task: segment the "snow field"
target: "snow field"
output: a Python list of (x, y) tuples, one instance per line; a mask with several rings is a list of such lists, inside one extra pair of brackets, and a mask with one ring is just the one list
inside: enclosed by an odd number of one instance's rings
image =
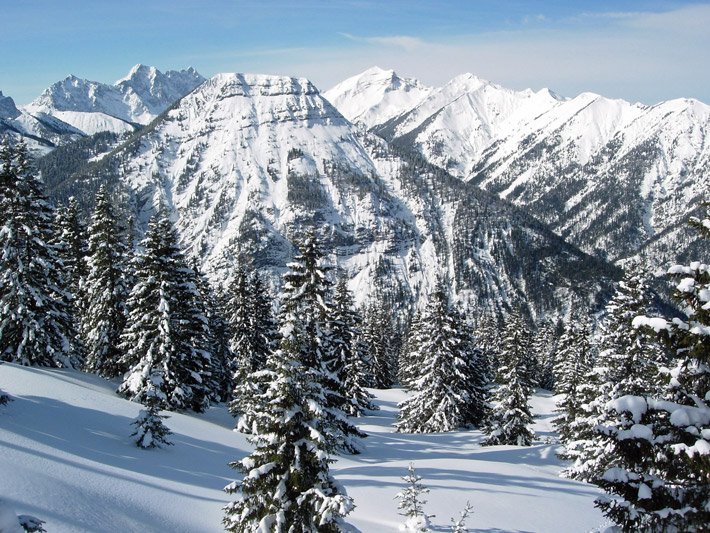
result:
[[(224, 406), (215, 406), (202, 415), (172, 413), (166, 423), (171, 430), (174, 446), (153, 450), (138, 449), (130, 437), (132, 421), (142, 407), (114, 394), (116, 383), (75, 371), (21, 367), (4, 363), (0, 367), (0, 388), (10, 394), (15, 401), (0, 408), (0, 496), (19, 514), (30, 514), (47, 521), (46, 530), (53, 532), (210, 532), (221, 531), (222, 508), (230, 497), (221, 490), (237, 475), (226, 463), (245, 457), (250, 447), (242, 435), (231, 430), (234, 422)], [(451, 516), (456, 518), (469, 500), (475, 509), (467, 524), (472, 531), (586, 532), (604, 524), (602, 515), (592, 504), (599, 491), (589, 485), (557, 477), (561, 466), (555, 455), (555, 444), (538, 444), (525, 448), (513, 446), (480, 447), (481, 433), (477, 431), (411, 435), (392, 432), (398, 409), (395, 405), (407, 396), (402, 390), (373, 390), (382, 409), (358, 420), (358, 426), (368, 434), (363, 455), (338, 458), (331, 471), (355, 500), (356, 508), (346, 521), (364, 532), (396, 531), (404, 519), (398, 515), (394, 495), (404, 487), (401, 477), (411, 461), (428, 489), (426, 512), (437, 516), (431, 520), (434, 531), (447, 531)], [(543, 441), (552, 435), (550, 424), (555, 400), (542, 390), (530, 401), (537, 417), (535, 430)]]

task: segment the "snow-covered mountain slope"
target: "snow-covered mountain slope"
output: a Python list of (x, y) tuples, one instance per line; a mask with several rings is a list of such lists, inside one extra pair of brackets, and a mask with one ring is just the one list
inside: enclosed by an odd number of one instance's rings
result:
[(45, 154), (57, 145), (74, 141), (83, 136), (83, 132), (55, 117), (40, 113), (33, 115), (16, 107), (14, 100), (8, 96), (4, 96), (0, 91), (0, 135), (7, 136), (16, 141), (24, 140), (32, 152), (39, 156)]
[(360, 301), (376, 294), (407, 305), (417, 301), (441, 275), (449, 277), (457, 294), (474, 305), (501, 308), (518, 301), (527, 301), (533, 314), (565, 312), (573, 302), (592, 306), (605, 277), (616, 275), (603, 264), (590, 259), (523, 213), (475, 187), (465, 184), (410, 153), (393, 151), (385, 141), (350, 124), (306, 79), (242, 74), (220, 74), (211, 79), (101, 162), (90, 165), (54, 190), (55, 196), (78, 195), (90, 206), (99, 183), (108, 182), (124, 190), (134, 200), (139, 229), (159, 203), (172, 210), (184, 244), (216, 281), (228, 279), (237, 256), (245, 253), (277, 283), (306, 227), (319, 227), (332, 260), (346, 272)]
[[(402, 106), (401, 112), (391, 111), (393, 118), (371, 126), (372, 130), (389, 141), (419, 151), (427, 160), (459, 177), (511, 201), (546, 223), (557, 233), (589, 252), (615, 260), (633, 256), (656, 235), (685, 219), (710, 190), (710, 144), (706, 140), (710, 131), (710, 107), (696, 100), (680, 99), (647, 106), (585, 93), (571, 99), (561, 98), (545, 88), (537, 92), (509, 90), (466, 73), (432, 91), (415, 107)], [(346, 113), (349, 102), (369, 102), (367, 92), (353, 90), (341, 104)], [(656, 266), (662, 259), (647, 254), (644, 260), (648, 266)], [(368, 114), (365, 106), (357, 113)]]
[(461, 177), (466, 175), (472, 164), (477, 161), (484, 149), (497, 139), (504, 138), (522, 128), (536, 116), (559, 103), (561, 99), (547, 89), (536, 92), (529, 90), (518, 92), (506, 89), (470, 74), (463, 74), (453, 79), (444, 86), (433, 91), (418, 105), (405, 114), (374, 128), (387, 138), (406, 138), (412, 143), (433, 163)]
[[(0, 409), (0, 496), (18, 514), (29, 514), (46, 521), (46, 530), (54, 532), (221, 532), (222, 508), (231, 498), (221, 489), (237, 475), (226, 463), (243, 458), (251, 450), (242, 435), (231, 431), (233, 421), (224, 406), (215, 406), (202, 415), (172, 413), (166, 423), (173, 432), (171, 448), (141, 450), (131, 442), (132, 422), (141, 407), (114, 394), (116, 383), (76, 371), (30, 368), (5, 363), (0, 366), (0, 386), (15, 400)], [(475, 509), (467, 525), (478, 531), (504, 531), (585, 532), (602, 525), (604, 520), (592, 503), (599, 493), (592, 486), (557, 477), (561, 467), (554, 455), (556, 446), (539, 442), (530, 447), (502, 446), (480, 447), (481, 433), (476, 431), (423, 435), (393, 434), (398, 402), (406, 397), (400, 390), (374, 391), (381, 410), (355, 421), (367, 433), (364, 454), (339, 458), (331, 470), (355, 501), (356, 508), (346, 521), (362, 532), (395, 532), (401, 522), (393, 495), (404, 487), (400, 478), (411, 461), (430, 489), (426, 511), (436, 515), (432, 525), (448, 528), (450, 516), (456, 518), (468, 499)], [(552, 435), (549, 425), (554, 405), (548, 393), (540, 392), (531, 399), (538, 435), (543, 439)]]
[[(527, 134), (519, 133), (489, 147), (467, 177), (471, 181), (520, 205), (552, 227), (556, 231), (589, 252), (595, 251), (614, 260), (634, 255), (656, 235), (681, 222), (710, 194), (710, 145), (706, 140), (710, 134), (710, 107), (695, 100), (673, 100), (653, 106), (635, 105), (590, 94), (585, 94), (563, 103), (536, 119)], [(649, 267), (657, 266), (662, 259), (651, 254), (644, 261)]]
[(417, 79), (399, 77), (393, 70), (384, 70), (378, 67), (373, 67), (360, 74), (349, 78), (323, 93), (324, 97), (329, 101), (349, 120), (354, 123), (361, 123), (368, 129), (391, 119), (412, 109), (424, 99), (433, 89), (422, 85)]
[(139, 125), (147, 124), (180, 98), (193, 90), (203, 82), (204, 78), (192, 68), (185, 70), (162, 73), (154, 67), (148, 67), (140, 64), (133, 67), (127, 76), (118, 81), (113, 85), (82, 79), (72, 75), (54, 84), (44, 91), (41, 95), (25, 108), (27, 112), (33, 115), (42, 114), (54, 116), (89, 135), (102, 131), (121, 133), (134, 130)]

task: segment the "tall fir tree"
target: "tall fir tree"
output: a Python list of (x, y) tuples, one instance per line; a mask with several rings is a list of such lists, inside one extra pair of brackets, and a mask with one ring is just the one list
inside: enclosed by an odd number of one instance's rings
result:
[(329, 474), (330, 453), (338, 449), (352, 446), (351, 440), (356, 433), (343, 424), (347, 422), (341, 410), (331, 406), (336, 392), (328, 388), (331, 380), (326, 362), (331, 344), (327, 336), (327, 321), (329, 294), (328, 284), (317, 239), (313, 233), (308, 233), (300, 253), (289, 266), (290, 270), (284, 275), (285, 289), (281, 315), (282, 323), (279, 349), (269, 358), (267, 369), (251, 373), (248, 379), (260, 383), (264, 390), (263, 400), (254, 405), (258, 412), (246, 412), (239, 427), (246, 430), (255, 449), (249, 457), (230, 465), (244, 473), (243, 480), (232, 483), (224, 490), (238, 495), (238, 499), (225, 507), (224, 525), (228, 531), (341, 531), (343, 518), (353, 507), (353, 503)]
[(509, 445), (530, 446), (535, 437), (530, 427), (533, 421), (528, 401), (532, 390), (530, 379), (529, 352), (529, 338), (520, 332), (522, 322), (514, 315), (507, 326), (501, 351), (501, 365), (498, 369), (498, 379), (501, 384), (494, 392), (492, 396), (492, 407), (485, 427), (486, 439), (484, 445)]
[[(243, 260), (238, 264), (228, 290), (225, 314), (230, 336), (229, 343), (232, 356), (230, 367), (234, 389), (230, 409), (233, 415), (238, 416), (257, 410), (256, 404), (261, 401), (265, 385), (255, 378), (252, 374), (264, 369), (269, 357), (278, 344), (279, 335), (276, 320), (272, 317), (271, 300), (261, 276), (255, 271), (248, 271)], [(248, 420), (244, 419), (242, 426), (249, 425)]]
[(599, 344), (601, 349), (594, 366), (587, 374), (575, 393), (580, 400), (580, 411), (570, 425), (570, 437), (565, 447), (564, 457), (574, 462), (563, 472), (567, 476), (586, 481), (597, 482), (615, 458), (594, 429), (609, 422), (606, 407), (609, 402), (626, 395), (634, 395), (658, 392), (660, 383), (659, 367), (665, 363), (662, 349), (650, 336), (632, 326), (635, 317), (649, 313), (651, 302), (651, 291), (642, 274), (629, 272), (619, 284), (613, 297), (607, 306)]
[(135, 258), (134, 265), (137, 282), (129, 295), (127, 324), (121, 338), (121, 349), (125, 351), (121, 363), (129, 368), (117, 392), (134, 401), (145, 401), (148, 392), (154, 390), (161, 408), (169, 410), (191, 409), (200, 413), (208, 405), (211, 362), (207, 332), (208, 326), (203, 303), (197, 290), (195, 273), (187, 264), (178, 244), (177, 234), (166, 214), (160, 213), (150, 221), (145, 238), (141, 244), (143, 251)]
[(430, 297), (418, 327), (419, 331), (414, 333), (418, 339), (416, 352), (407, 357), (417, 367), (407, 371), (406, 375), (417, 375), (412, 383), (415, 395), (401, 404), (400, 416), (395, 428), (401, 432), (435, 432), (452, 431), (466, 424), (479, 424), (486, 412), (485, 389), (486, 379), (485, 368), (481, 363), (482, 353), (473, 346), (473, 341), (463, 316), (451, 303), (444, 283), (439, 282)]
[(126, 302), (129, 290), (126, 273), (129, 251), (124, 239), (124, 234), (115, 214), (110, 197), (103, 184), (96, 195), (95, 208), (88, 231), (89, 237), (87, 256), (88, 271), (82, 294), (84, 302), (83, 306), (82, 333), (86, 352), (85, 369), (107, 378), (119, 377), (126, 369), (121, 362), (122, 353), (119, 347), (121, 334), (126, 324)]
[(516, 307), (507, 318), (498, 349), (498, 367), (497, 382), (506, 383), (506, 374), (512, 366), (517, 366), (521, 373), (520, 377), (524, 386), (528, 389), (529, 395), (537, 385), (538, 366), (538, 359), (533, 345), (532, 334), (523, 317), (520, 310)]
[(52, 210), (45, 197), (39, 179), (33, 174), (25, 144), (13, 146), (6, 140), (0, 144), (0, 358), (26, 365), (74, 367), (81, 363), (76, 341), (75, 319), (72, 314), (71, 295), (67, 288), (62, 263), (57, 250)]
[[(628, 394), (606, 403), (607, 423), (596, 427), (614, 461), (604, 473), (599, 483), (609, 495), (598, 500), (597, 505), (625, 531), (705, 531), (710, 523), (710, 336), (710, 265), (704, 261), (694, 261), (686, 265), (673, 265), (668, 274), (676, 280), (675, 296), (685, 315), (670, 320), (640, 316), (632, 320), (633, 327), (657, 332), (667, 342), (676, 357), (661, 394)], [(690, 220), (705, 239), (710, 238), (710, 217)]]
[(421, 337), (424, 327), (420, 310), (416, 310), (411, 318), (407, 327), (398, 361), (397, 374), (397, 378), (400, 385), (410, 391), (415, 390), (415, 382), (418, 377), (418, 367), (420, 363), (417, 359), (422, 342)]
[(587, 323), (577, 318), (572, 317), (566, 325), (563, 333), (559, 340), (556, 355), (555, 353), (556, 362), (554, 370), (555, 382), (555, 392), (562, 395), (557, 404), (557, 411), (560, 415), (552, 421), (560, 435), (560, 439), (564, 445), (575, 438), (575, 420), (582, 415), (582, 407), (585, 399), (580, 395), (580, 389), (593, 365), (592, 356), (592, 348), (590, 338), (590, 329)]
[(554, 371), (558, 337), (557, 332), (558, 328), (557, 325), (550, 321), (546, 321), (538, 326), (533, 343), (533, 347), (539, 364), (538, 369), (537, 382), (540, 387), (552, 391), (555, 387), (555, 382)]
[(199, 296), (198, 303), (202, 307), (206, 321), (205, 333), (207, 348), (210, 354), (210, 362), (208, 388), (211, 402), (226, 402), (230, 397), (234, 388), (231, 367), (232, 354), (229, 345), (229, 339), (228, 326), (220, 300), (219, 296), (197, 264), (193, 262), (192, 268), (195, 274), (196, 289)]
[(88, 241), (87, 228), (82, 219), (77, 200), (72, 196), (65, 207), (57, 208), (55, 212), (55, 226), (56, 242), (59, 254), (64, 266), (64, 272), (67, 288), (72, 293), (75, 306), (77, 307), (76, 316), (80, 316), (81, 290), (87, 274), (87, 266), (86, 262)]
[(284, 292), (282, 304), (282, 332), (287, 332), (293, 339), (295, 349), (294, 354), (305, 368), (312, 374), (311, 378), (319, 384), (323, 393), (323, 420), (327, 428), (326, 433), (332, 445), (332, 451), (341, 450), (357, 454), (360, 448), (359, 439), (365, 437), (346, 417), (341, 408), (346, 401), (341, 392), (342, 388), (337, 376), (329, 370), (328, 363), (333, 357), (333, 344), (328, 325), (328, 318), (331, 308), (331, 290), (332, 282), (327, 278), (331, 267), (327, 265), (315, 232), (309, 231), (306, 235), (299, 253), (289, 265), (289, 270), (284, 276)]
[(393, 386), (396, 373), (396, 362), (397, 356), (395, 344), (395, 327), (392, 313), (384, 301), (372, 301), (366, 310), (363, 328), (363, 338), (369, 349), (370, 374), (373, 380), (372, 387), (382, 389), (387, 389)]
[(344, 400), (341, 409), (349, 416), (362, 416), (365, 411), (377, 409), (372, 401), (374, 397), (365, 389), (368, 383), (368, 374), (366, 364), (366, 348), (360, 340), (362, 318), (355, 308), (353, 298), (347, 286), (347, 281), (345, 277), (341, 277), (336, 286), (332, 305), (328, 316), (331, 348), (331, 355), (327, 362), (328, 370), (335, 375), (339, 384), (339, 391)]

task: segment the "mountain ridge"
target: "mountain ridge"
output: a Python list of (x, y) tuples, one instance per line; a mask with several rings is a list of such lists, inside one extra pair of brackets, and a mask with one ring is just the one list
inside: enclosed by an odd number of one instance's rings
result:
[[(246, 74), (220, 74), (210, 79), (98, 163), (93, 163), (53, 192), (57, 195), (77, 194), (89, 202), (98, 183), (109, 183), (130, 199), (139, 229), (159, 204), (171, 210), (184, 244), (215, 282), (226, 282), (237, 258), (246, 254), (277, 283), (305, 227), (318, 227), (333, 261), (345, 272), (360, 301), (378, 294), (406, 306), (415, 305), (440, 276), (448, 276), (461, 299), (482, 309), (506, 307), (528, 300), (532, 315), (569, 313), (569, 305), (593, 306), (608, 283), (596, 283), (597, 274), (614, 277), (617, 273), (584, 255), (512, 206), (452, 177), (416, 156), (394, 150), (383, 140), (352, 125), (306, 79)], [(596, 273), (582, 280), (579, 272)]]

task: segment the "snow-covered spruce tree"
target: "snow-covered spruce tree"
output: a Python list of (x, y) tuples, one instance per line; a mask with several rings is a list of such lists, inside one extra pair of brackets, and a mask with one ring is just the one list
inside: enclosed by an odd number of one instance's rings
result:
[(582, 406), (585, 400), (579, 395), (580, 389), (592, 367), (592, 351), (589, 327), (586, 322), (581, 322), (580, 319), (572, 318), (566, 326), (564, 331), (559, 340), (554, 371), (555, 381), (555, 393), (562, 395), (557, 404), (557, 411), (560, 415), (552, 421), (559, 433), (561, 442), (565, 444), (575, 439), (574, 421), (582, 414)]
[(490, 369), (493, 374), (497, 374), (497, 370), (500, 365), (501, 359), (500, 354), (501, 338), (501, 330), (498, 319), (494, 313), (489, 311), (480, 316), (476, 323), (476, 331), (478, 344), (487, 360)]
[(451, 518), (452, 527), (451, 527), (452, 533), (467, 533), (468, 529), (466, 526), (466, 521), (469, 517), (473, 511), (473, 507), (468, 501), (464, 508), (461, 512), (459, 518)]
[[(610, 415), (607, 424), (598, 427), (610, 456), (616, 458), (598, 482), (609, 495), (596, 501), (598, 506), (625, 531), (706, 531), (710, 520), (710, 361), (710, 265), (702, 261), (694, 261), (689, 264), (672, 266), (668, 272), (676, 281), (676, 297), (686, 316), (669, 320), (639, 316), (633, 320), (633, 327), (655, 330), (667, 340), (676, 358), (662, 396), (629, 394), (608, 402), (606, 408)], [(710, 238), (710, 218), (691, 220), (705, 238)]]
[(470, 423), (475, 424), (480, 423), (485, 413), (485, 376), (476, 375), (482, 370), (477, 363), (482, 357), (482, 353), (471, 345), (473, 340), (463, 317), (451, 304), (447, 290), (443, 283), (439, 282), (430, 297), (419, 324), (417, 353), (409, 355), (418, 367), (407, 370), (406, 374), (417, 375), (413, 382), (414, 396), (400, 404), (401, 411), (396, 425), (397, 431), (414, 433), (451, 431)]
[[(65, 207), (57, 208), (55, 212), (55, 230), (56, 242), (59, 254), (64, 266), (64, 274), (68, 290), (73, 294), (75, 307), (81, 305), (81, 288), (86, 277), (87, 271), (86, 261), (88, 240), (87, 228), (82, 220), (77, 200), (72, 196)], [(79, 316), (78, 312), (74, 314)]]
[(395, 333), (392, 312), (383, 301), (372, 301), (366, 309), (363, 327), (363, 337), (369, 348), (370, 371), (373, 381), (372, 386), (381, 389), (385, 389), (393, 387), (396, 370), (396, 356), (394, 343)]
[(410, 320), (404, 336), (404, 339), (398, 360), (397, 373), (397, 377), (399, 384), (409, 391), (414, 390), (415, 382), (418, 377), (418, 372), (419, 362), (417, 359), (421, 342), (421, 336), (423, 327), (420, 310), (416, 310)]
[[(485, 429), (487, 438), (483, 445), (507, 445), (529, 446), (536, 437), (530, 427), (533, 421), (528, 401), (531, 390), (526, 382), (527, 367), (523, 359), (506, 359), (506, 365), (499, 368), (501, 384), (495, 391), (492, 397), (493, 404)], [(524, 354), (520, 353), (521, 358)]]
[(227, 295), (226, 314), (230, 335), (230, 348), (234, 358), (233, 366), (244, 374), (263, 368), (269, 355), (278, 344), (278, 327), (272, 312), (271, 298), (261, 277), (256, 271), (248, 271), (244, 263), (240, 262), (235, 270), (235, 274), (229, 286)]
[(331, 451), (340, 450), (358, 454), (360, 448), (358, 440), (365, 437), (346, 417), (342, 409), (346, 399), (341, 394), (342, 387), (337, 376), (328, 369), (328, 362), (332, 359), (333, 345), (328, 322), (331, 306), (331, 290), (332, 282), (327, 279), (330, 268), (325, 263), (318, 239), (313, 231), (308, 231), (299, 253), (289, 265), (289, 270), (284, 276), (284, 290), (281, 313), (282, 332), (295, 328), (291, 334), (293, 339), (297, 340), (297, 355), (301, 364), (311, 374), (311, 378), (320, 385), (322, 392), (322, 416), (325, 427), (325, 433), (332, 446)]
[(82, 334), (86, 352), (85, 369), (107, 378), (119, 376), (126, 370), (121, 363), (120, 337), (126, 323), (126, 302), (129, 290), (126, 278), (126, 271), (129, 252), (123, 238), (123, 232), (116, 217), (106, 188), (102, 185), (97, 193), (95, 208), (89, 227), (89, 241), (87, 255), (88, 270), (82, 294), (84, 302), (83, 306)]
[(75, 320), (72, 315), (71, 294), (66, 290), (62, 264), (57, 251), (52, 211), (44, 196), (41, 183), (31, 170), (26, 147), (22, 143), (13, 148), (6, 139), (0, 145), (0, 359), (27, 365), (73, 367), (80, 363), (76, 342)]
[(537, 379), (538, 386), (548, 390), (554, 390), (555, 384), (554, 373), (555, 361), (555, 357), (557, 350), (557, 327), (553, 322), (547, 321), (539, 325), (534, 336), (533, 346), (539, 365)]
[(635, 317), (647, 314), (651, 303), (651, 292), (643, 277), (639, 273), (629, 272), (619, 284), (613, 297), (605, 309), (607, 313), (602, 326), (602, 335), (599, 343), (600, 351), (593, 368), (585, 376), (575, 393), (580, 402), (580, 411), (574, 421), (570, 423), (570, 440), (566, 443), (564, 457), (574, 463), (563, 472), (566, 476), (585, 481), (596, 482), (615, 459), (604, 445), (603, 438), (594, 429), (607, 424), (610, 413), (605, 408), (609, 402), (625, 395), (643, 395), (658, 391), (662, 380), (657, 371), (664, 361), (662, 348), (648, 335), (631, 326)]
[(508, 317), (501, 337), (498, 352), (499, 359), (498, 364), (499, 369), (496, 379), (500, 384), (505, 382), (505, 374), (513, 365), (518, 367), (523, 384), (531, 393), (537, 385), (538, 363), (537, 356), (533, 345), (531, 333), (522, 316), (520, 310), (515, 308)]
[(148, 449), (173, 444), (168, 438), (172, 433), (163, 421), (170, 416), (160, 414), (160, 403), (159, 396), (156, 390), (153, 388), (147, 391), (145, 397), (145, 409), (141, 409), (138, 416), (132, 424), (137, 428), (132, 435), (137, 446), (144, 449)]
[(321, 264), (322, 258), (315, 235), (309, 232), (299, 256), (289, 265), (290, 270), (285, 276), (285, 291), (281, 314), (282, 322), (280, 347), (270, 356), (265, 370), (254, 372), (248, 378), (258, 381), (264, 388), (263, 399), (254, 405), (260, 412), (244, 413), (238, 428), (247, 430), (249, 439), (255, 448), (251, 455), (230, 465), (244, 474), (243, 481), (236, 481), (225, 488), (228, 493), (237, 495), (237, 500), (225, 507), (224, 525), (228, 531), (245, 532), (258, 531), (333, 532), (342, 530), (342, 520), (355, 506), (329, 474), (330, 453), (339, 448), (348, 447), (354, 434), (342, 424), (347, 422), (342, 412), (329, 406), (333, 393), (325, 388), (328, 379), (323, 348), (329, 346), (325, 333), (328, 293), (327, 281)]
[[(270, 355), (277, 346), (279, 337), (277, 325), (271, 310), (271, 300), (264, 283), (258, 273), (248, 271), (241, 261), (229, 286), (225, 311), (230, 337), (229, 341), (232, 358), (230, 365), (234, 387), (232, 394), (233, 399), (230, 405), (230, 410), (235, 417), (259, 410), (258, 405), (263, 395), (264, 386), (257, 377), (259, 371), (264, 369)], [(245, 419), (241, 425), (246, 428), (250, 423)]]
[(354, 307), (354, 300), (347, 286), (347, 278), (341, 277), (337, 283), (329, 316), (329, 322), (331, 349), (331, 354), (327, 362), (328, 370), (336, 376), (340, 386), (340, 393), (345, 400), (341, 408), (348, 416), (361, 416), (366, 410), (373, 410), (377, 407), (372, 403), (373, 397), (365, 388), (368, 383), (368, 376), (365, 359), (367, 355), (364, 346), (360, 341), (360, 326), (362, 322), (361, 316)]
[(407, 485), (405, 489), (395, 495), (395, 499), (399, 499), (398, 508), (400, 511), (399, 515), (407, 517), (402, 529), (408, 532), (429, 532), (430, 520), (435, 515), (427, 515), (424, 511), (423, 506), (428, 502), (422, 497), (430, 491), (421, 482), (422, 478), (417, 473), (412, 463), (410, 463), (407, 470), (407, 475), (401, 478)]
[(0, 390), (0, 405), (4, 405), (6, 404), (10, 401), (10, 397), (1, 389)]
[(141, 244), (143, 250), (134, 260), (136, 283), (129, 296), (127, 325), (121, 337), (121, 349), (125, 352), (120, 363), (129, 368), (117, 392), (134, 401), (144, 402), (148, 392), (154, 388), (161, 408), (169, 410), (191, 409), (200, 412), (207, 407), (209, 395), (207, 387), (211, 365), (207, 334), (207, 322), (196, 286), (194, 271), (189, 267), (178, 245), (177, 234), (166, 214), (160, 213), (151, 219), (145, 238)]
[(217, 294), (195, 262), (193, 262), (193, 270), (195, 274), (196, 289), (199, 296), (198, 302), (203, 308), (207, 326), (205, 332), (208, 350), (211, 355), (210, 359), (209, 378), (207, 383), (210, 397), (210, 401), (217, 402), (225, 401), (231, 396), (233, 388), (233, 378), (231, 368), (231, 351), (229, 345), (228, 325), (223, 315), (223, 310)]

